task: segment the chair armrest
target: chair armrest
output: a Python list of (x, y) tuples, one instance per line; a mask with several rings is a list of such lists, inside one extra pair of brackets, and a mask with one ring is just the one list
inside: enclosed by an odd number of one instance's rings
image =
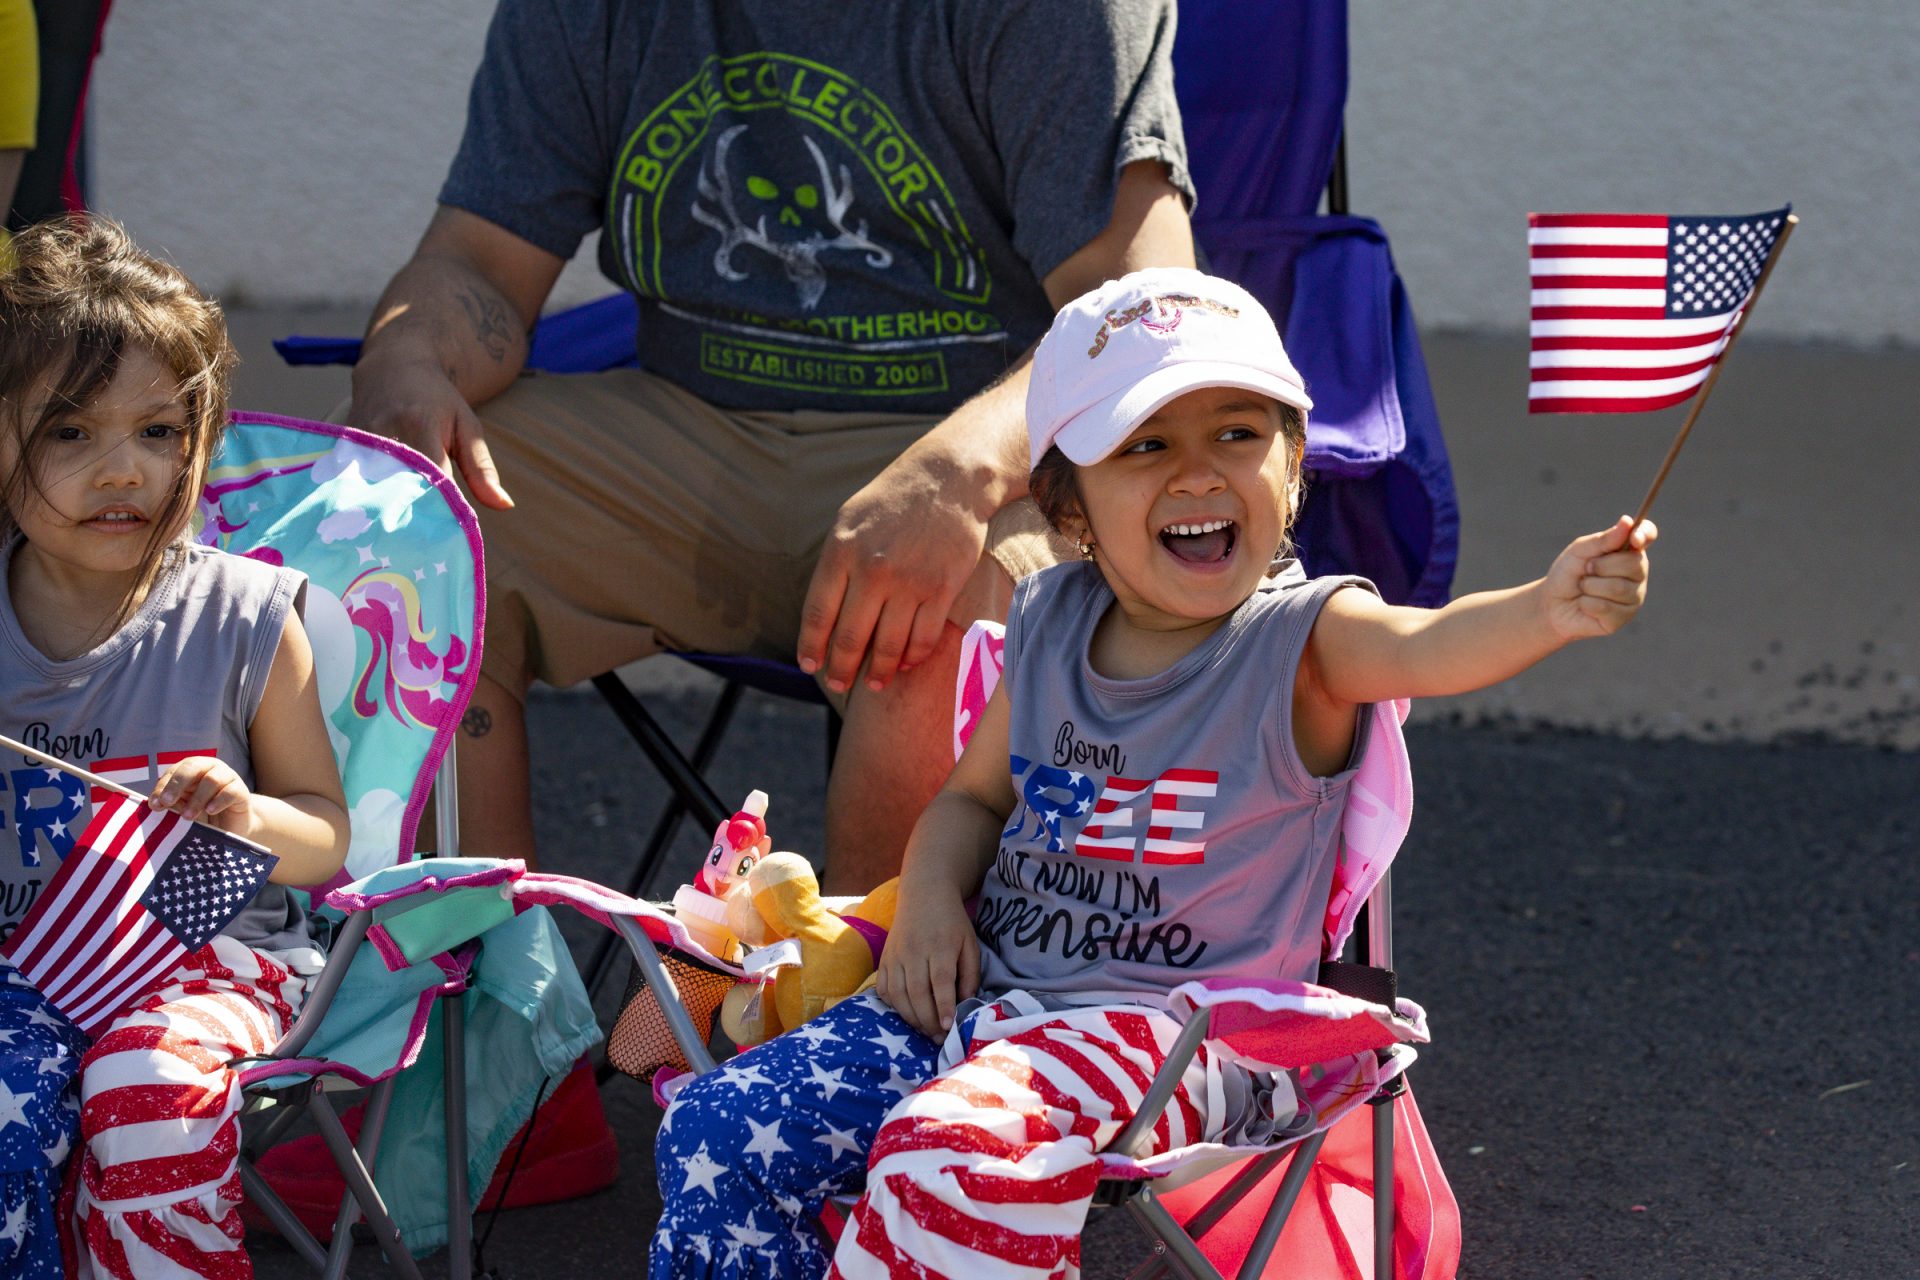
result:
[(1254, 1070), (1281, 1070), (1309, 1066), (1405, 1042), (1424, 1043), (1429, 1040), (1425, 1011), (1411, 1000), (1398, 999), (1389, 1007), (1310, 983), (1248, 979), (1210, 979), (1181, 984), (1170, 994), (1169, 1009), (1176, 1018), (1189, 1018), (1204, 1010), (1211, 1014), (1209, 1038), (1233, 1058)]
[(304, 1003), (298, 1018), (274, 1047), (261, 1057), (267, 1059), (290, 1059), (298, 1056), (323, 1022), (335, 994), (344, 981), (354, 955), (363, 941), (372, 922), (370, 912), (353, 912), (336, 932), (328, 954), (328, 961)]
[(383, 869), (326, 895), (327, 906), (353, 913), (372, 912), (370, 938), (390, 970), (398, 971), (450, 950), (511, 919), (516, 912), (512, 884), (526, 874), (522, 861), (478, 858), (425, 858)]

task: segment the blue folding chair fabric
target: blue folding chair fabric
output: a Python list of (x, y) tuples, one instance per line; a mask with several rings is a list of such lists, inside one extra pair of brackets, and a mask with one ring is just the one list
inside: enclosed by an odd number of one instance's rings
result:
[(1295, 535), (1309, 573), (1364, 573), (1392, 602), (1435, 606), (1446, 601), (1457, 557), (1458, 509), (1448, 459), (1409, 305), (1381, 228), (1369, 219), (1315, 213), (1339, 152), (1348, 73), (1347, 6), (1323, 0), (1249, 6), (1241, 0), (1183, 0), (1174, 54), (1176, 83), (1196, 191), (1195, 236), (1208, 268), (1245, 286), (1273, 312), (1314, 399), (1306, 458), (1311, 483)]

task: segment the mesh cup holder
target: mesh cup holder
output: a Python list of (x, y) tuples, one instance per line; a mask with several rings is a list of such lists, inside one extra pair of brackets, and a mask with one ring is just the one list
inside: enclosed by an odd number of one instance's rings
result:
[[(617, 1069), (646, 1083), (663, 1067), (686, 1071), (693, 1068), (675, 1041), (660, 1006), (658, 994), (647, 984), (643, 971), (635, 965), (620, 1012), (608, 1040), (608, 1061)], [(714, 1016), (728, 991), (739, 981), (735, 977), (678, 952), (660, 950), (660, 958), (703, 1041), (711, 1037)]]

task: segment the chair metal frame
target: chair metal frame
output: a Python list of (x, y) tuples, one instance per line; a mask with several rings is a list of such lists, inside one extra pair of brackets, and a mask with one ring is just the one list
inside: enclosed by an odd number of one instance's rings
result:
[[(1155, 1255), (1130, 1274), (1130, 1280), (1153, 1280), (1170, 1272), (1186, 1280), (1226, 1280), (1196, 1242), (1246, 1198), (1283, 1159), (1291, 1162), (1276, 1196), (1269, 1205), (1254, 1244), (1236, 1274), (1236, 1280), (1257, 1280), (1268, 1262), (1327, 1137), (1324, 1130), (1295, 1143), (1246, 1157), (1245, 1167), (1184, 1226), (1162, 1205), (1151, 1180), (1103, 1179), (1092, 1208), (1122, 1207), (1157, 1241)], [(1405, 1072), (1392, 1078), (1372, 1099), (1374, 1276), (1395, 1278), (1395, 1107), (1406, 1086)], [(634, 956), (677, 1045), (696, 1076), (714, 1070), (718, 1064), (688, 1012), (670, 972), (642, 930), (632, 920), (616, 917), (612, 922)], [(1172, 1100), (1186, 1068), (1210, 1032), (1211, 1012), (1203, 1007), (1186, 1022), (1134, 1115), (1108, 1149), (1123, 1156), (1139, 1153)], [(1391, 876), (1388, 872), (1370, 892), (1355, 933), (1360, 964), (1371, 969), (1391, 972)], [(844, 1221), (850, 1214), (853, 1197), (832, 1200)]]
[[(1328, 1134), (1322, 1130), (1292, 1145), (1248, 1158), (1243, 1169), (1184, 1226), (1161, 1204), (1150, 1181), (1110, 1182), (1099, 1203), (1123, 1207), (1157, 1242), (1156, 1256), (1131, 1273), (1129, 1280), (1153, 1280), (1171, 1271), (1187, 1280), (1227, 1280), (1199, 1248), (1197, 1241), (1244, 1199), (1283, 1159), (1289, 1161), (1287, 1172), (1235, 1280), (1254, 1280), (1262, 1274)], [(1367, 1102), (1372, 1107), (1374, 1276), (1395, 1278), (1394, 1108), (1407, 1083), (1404, 1074), (1395, 1077)], [(1186, 1024), (1134, 1117), (1112, 1144), (1113, 1151), (1130, 1156), (1142, 1147), (1169, 1104), (1189, 1061), (1207, 1036), (1211, 1010), (1199, 1009)], [(1369, 895), (1362, 917), (1360, 963), (1375, 969), (1392, 971), (1390, 871)]]
[[(353, 1226), (363, 1213), (387, 1262), (407, 1280), (422, 1280), (418, 1265), (403, 1241), (375, 1181), (382, 1132), (397, 1077), (397, 1072), (369, 1087), (358, 1141), (348, 1135), (323, 1073), (289, 1086), (256, 1092), (244, 1115), (278, 1108), (278, 1113), (243, 1142), (239, 1168), (246, 1193), (301, 1258), (325, 1280), (344, 1280), (353, 1248)], [(323, 1247), (258, 1171), (253, 1162), (304, 1114), (309, 1114), (347, 1184), (328, 1246)], [(464, 992), (441, 994), (444, 1059), (444, 1109), (447, 1149), (448, 1275), (461, 1278), (472, 1274), (472, 1203), (467, 1171)], [(326, 966), (292, 1027), (264, 1058), (297, 1060), (320, 1026), (374, 919), (370, 909), (352, 912), (335, 932)], [(426, 857), (458, 855), (457, 778), (453, 748), (448, 750), (435, 777), (436, 851)]]
[[(344, 1278), (353, 1246), (353, 1225), (363, 1212), (388, 1263), (408, 1280), (418, 1280), (420, 1269), (402, 1240), (375, 1182), (378, 1150), (398, 1072), (369, 1085), (359, 1140), (350, 1137), (330, 1093), (360, 1087), (357, 1081), (323, 1071), (309, 1071), (301, 1055), (320, 1028), (374, 920), (371, 910), (351, 912), (333, 931), (326, 964), (293, 1024), (269, 1052), (233, 1063), (256, 1073), (268, 1062), (282, 1062), (306, 1077), (292, 1084), (244, 1086), (248, 1097), (240, 1115), (252, 1131), (244, 1127), (238, 1167), (247, 1195), (307, 1263), (328, 1280)], [(304, 1114), (309, 1115), (347, 1184), (329, 1247), (323, 1248), (255, 1167), (254, 1161)], [(463, 1277), (471, 1273), (472, 1203), (467, 1175), (466, 1084), (464, 1049), (465, 1009), (463, 991), (442, 991), (436, 997), (442, 1004), (450, 1274)], [(459, 846), (458, 795), (455, 736), (449, 731), (433, 779), (436, 847), (414, 858), (457, 857)], [(236, 426), (286, 427), (339, 440), (357, 435), (342, 428), (263, 415), (235, 414)], [(473, 538), (471, 513), (461, 516), (465, 503), (449, 484), (434, 482), (455, 518)], [(482, 639), (484, 587), (475, 594), (475, 645)], [(437, 476), (424, 456), (406, 460), (425, 477)], [(404, 457), (401, 447), (381, 440), (382, 450)], [(466, 692), (465, 681), (454, 693), (456, 703)], [(478, 945), (470, 942), (466, 948), (468, 961)]]

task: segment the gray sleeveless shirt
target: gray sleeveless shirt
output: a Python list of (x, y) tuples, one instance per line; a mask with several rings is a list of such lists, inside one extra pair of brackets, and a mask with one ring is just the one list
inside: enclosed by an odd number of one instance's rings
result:
[[(1019, 988), (1065, 1004), (1159, 1000), (1183, 980), (1226, 975), (1312, 980), (1320, 958), (1320, 931), (1335, 862), (1339, 826), (1352, 768), (1327, 778), (1312, 777), (1297, 752), (1291, 727), (1294, 675), (1321, 606), (1342, 585), (1372, 586), (1358, 577), (1306, 579), (1292, 563), (1269, 579), (1203, 645), (1157, 676), (1112, 680), (1093, 671), (1087, 651), (1096, 624), (1115, 598), (1094, 565), (1082, 563), (1051, 567), (1018, 583), (1007, 622), (1003, 684), (1010, 704), (1010, 763), (1017, 804), (981, 893), (974, 925), (983, 944), (982, 990), (993, 993)], [(1368, 717), (1363, 714), (1351, 761), (1362, 758)]]
[[(57, 662), (30, 645), (21, 628), (8, 585), (16, 540), (0, 551), (0, 733), (142, 792), (150, 790), (166, 767), (187, 755), (214, 754), (232, 766), (250, 789), (254, 784), (248, 734), (288, 617), (304, 603), (305, 575), (202, 546), (174, 548), (152, 589), (134, 616), (95, 650)], [(93, 800), (88, 785), (64, 773), (29, 764), (19, 755), (3, 755), (0, 763), (0, 937), (13, 930), (85, 828)], [(308, 972), (315, 953), (300, 901), (283, 886), (269, 883), (222, 932)]]

